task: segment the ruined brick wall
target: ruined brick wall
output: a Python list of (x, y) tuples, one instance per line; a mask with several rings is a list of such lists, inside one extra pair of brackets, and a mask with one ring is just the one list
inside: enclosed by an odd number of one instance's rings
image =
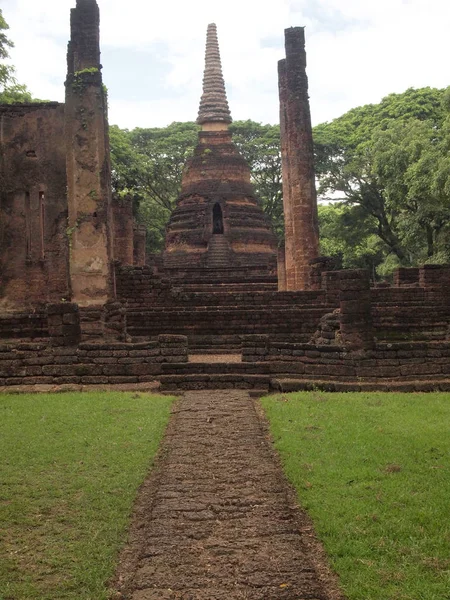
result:
[(384, 385), (391, 390), (396, 383), (409, 382), (413, 391), (415, 381), (421, 380), (420, 389), (425, 389), (423, 382), (429, 381), (430, 389), (440, 389), (441, 381), (446, 390), (450, 389), (450, 343), (446, 342), (378, 344), (370, 351), (363, 355), (355, 355), (337, 347), (275, 341), (269, 336), (249, 336), (243, 343), (243, 362), (267, 364), (267, 372), (273, 375), (313, 381), (353, 382), (353, 390), (355, 381), (368, 385), (373, 384), (373, 389), (378, 389)]
[(89, 385), (112, 384), (130, 384), (152, 382), (162, 371), (162, 365), (166, 363), (182, 363), (187, 361), (187, 339), (183, 336), (160, 336), (157, 341), (138, 344), (115, 343), (103, 344), (95, 344), (85, 343), (73, 346), (54, 346), (44, 343), (36, 343), (0, 344), (0, 386), (41, 385), (61, 385), (68, 384)]
[(239, 346), (242, 336), (247, 334), (270, 333), (277, 336), (283, 336), (298, 340), (307, 341), (315, 331), (320, 318), (331, 309), (323, 303), (325, 297), (321, 292), (300, 294), (294, 299), (290, 293), (283, 294), (275, 292), (215, 293), (188, 292), (172, 290), (168, 295), (166, 290), (152, 302), (147, 302), (139, 306), (135, 304), (127, 305), (127, 333), (134, 337), (153, 337), (161, 333), (182, 334), (188, 335), (190, 345), (194, 347)]
[(32, 311), (7, 313), (0, 315), (0, 339), (4, 340), (25, 339), (32, 340), (37, 339), (48, 338), (48, 323), (46, 311), (43, 309), (39, 311)]
[(0, 298), (8, 308), (62, 300), (70, 295), (68, 269), (67, 211), (64, 124), (64, 105), (55, 103), (0, 106), (1, 139), (0, 144), (1, 159), (0, 172)]
[[(448, 337), (450, 318), (450, 300), (445, 286), (386, 288), (370, 289), (366, 272), (346, 270), (325, 272), (322, 277), (323, 290), (303, 292), (282, 292), (241, 289), (233, 289), (231, 285), (196, 284), (190, 288), (185, 282), (179, 286), (168, 279), (161, 279), (150, 267), (140, 268), (118, 268), (117, 273), (118, 296), (129, 313), (128, 323), (131, 335), (138, 336), (156, 335), (164, 331), (175, 333), (190, 332), (190, 339), (210, 339), (211, 343), (222, 336), (234, 336), (239, 343), (239, 334), (270, 333), (308, 341), (318, 328), (320, 319), (337, 308), (342, 308), (342, 332), (349, 345), (353, 337), (363, 347), (370, 347), (373, 339), (390, 341), (413, 340), (444, 340)], [(434, 280), (438, 279), (437, 271), (433, 269)]]
[(419, 268), (399, 268), (394, 271), (393, 281), (394, 287), (408, 286), (415, 285), (419, 286)]
[(447, 288), (447, 293), (450, 285), (450, 265), (440, 265), (426, 264), (419, 269), (419, 286), (427, 288)]

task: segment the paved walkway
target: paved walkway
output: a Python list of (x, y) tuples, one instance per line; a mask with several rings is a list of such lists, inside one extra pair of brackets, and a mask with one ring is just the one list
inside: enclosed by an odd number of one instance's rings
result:
[(313, 551), (308, 520), (292, 506), (292, 500), (252, 401), (245, 391), (189, 391), (179, 403), (166, 440), (166, 450), (158, 468), (143, 487), (131, 536), (131, 542), (123, 557), (119, 577), (122, 588), (118, 597), (136, 600), (270, 600), (274, 599), (299, 600), (331, 600), (339, 597), (333, 589), (326, 590), (326, 577), (320, 581), (310, 556)]

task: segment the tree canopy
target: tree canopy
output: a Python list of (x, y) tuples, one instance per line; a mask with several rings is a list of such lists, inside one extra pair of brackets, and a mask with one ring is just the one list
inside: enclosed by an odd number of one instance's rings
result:
[[(412, 266), (425, 262), (446, 262), (450, 260), (449, 232), (450, 210), (450, 165), (449, 154), (450, 132), (449, 91), (424, 88), (419, 90), (411, 89), (402, 94), (391, 94), (376, 105), (368, 105), (353, 109), (334, 121), (317, 126), (314, 130), (316, 153), (316, 170), (319, 183), (319, 194), (339, 202), (336, 215), (337, 222), (345, 213), (352, 228), (356, 225), (350, 217), (356, 214), (369, 228), (365, 243), (374, 235), (379, 239), (366, 255), (383, 256), (377, 267), (379, 275), (385, 275), (398, 265)], [(342, 241), (347, 234), (345, 225), (340, 235)]]
[(32, 97), (26, 86), (18, 83), (15, 77), (15, 68), (8, 62), (9, 56), (9, 50), (14, 47), (13, 42), (8, 38), (6, 32), (10, 28), (3, 16), (2, 9), (0, 9), (0, 103), (9, 104), (17, 102), (32, 102)]
[[(380, 103), (355, 108), (331, 122), (314, 127), (317, 181), (320, 199), (319, 214), (322, 254), (333, 256), (341, 267), (368, 267), (375, 276), (386, 276), (398, 265), (412, 266), (426, 262), (448, 262), (450, 258), (450, 90), (424, 88), (387, 96)], [(134, 201), (138, 218), (148, 226), (151, 250), (160, 250), (164, 239), (165, 226), (180, 190), (183, 166), (197, 143), (198, 125), (192, 123), (173, 123), (165, 128), (122, 130), (115, 126), (111, 128), (111, 141), (114, 190)], [(282, 244), (284, 234), (279, 125), (263, 125), (249, 120), (235, 122), (231, 126), (234, 141), (251, 167), (253, 184)]]

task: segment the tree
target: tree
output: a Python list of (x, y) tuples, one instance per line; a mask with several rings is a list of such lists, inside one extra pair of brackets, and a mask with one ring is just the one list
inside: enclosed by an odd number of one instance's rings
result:
[(374, 218), (366, 214), (360, 206), (349, 206), (343, 203), (334, 203), (318, 206), (319, 220), (321, 255), (334, 257), (337, 268), (366, 268), (375, 276), (376, 269), (383, 260), (383, 244), (376, 234), (376, 223)]
[(180, 191), (182, 173), (185, 162), (193, 152), (198, 139), (198, 126), (194, 123), (173, 123), (165, 128), (153, 128), (149, 129), (137, 128), (131, 131), (119, 129), (116, 125), (110, 128), (112, 170), (113, 191), (122, 196), (127, 196), (134, 204), (135, 214), (140, 222), (146, 225), (148, 233), (148, 249), (153, 252), (160, 251), (163, 247), (166, 225)]
[[(377, 105), (369, 105), (353, 109), (333, 122), (320, 125), (314, 129), (316, 153), (316, 168), (319, 181), (319, 193), (339, 200), (349, 207), (360, 206), (364, 218), (370, 217), (376, 225), (376, 233), (384, 248), (385, 259), (392, 269), (396, 264), (415, 265), (425, 260), (434, 261), (448, 260), (445, 231), (449, 216), (450, 167), (448, 157), (449, 136), (446, 130), (447, 116), (444, 90), (424, 88), (417, 90), (411, 89), (402, 94), (390, 94)], [(388, 270), (380, 267), (383, 274)]]
[(9, 58), (9, 49), (13, 47), (14, 45), (11, 40), (9, 40), (5, 32), (9, 29), (9, 25), (6, 22), (4, 18), (2, 13), (2, 9), (0, 9), (0, 80), (0, 85), (4, 86), (10, 82), (14, 71), (13, 67), (3, 62)]
[(32, 102), (32, 97), (25, 85), (19, 84), (15, 78), (15, 71), (14, 67), (6, 62), (9, 58), (9, 50), (14, 47), (13, 43), (7, 36), (5, 32), (10, 28), (3, 16), (1, 8), (0, 10), (0, 103), (9, 104), (17, 102)]

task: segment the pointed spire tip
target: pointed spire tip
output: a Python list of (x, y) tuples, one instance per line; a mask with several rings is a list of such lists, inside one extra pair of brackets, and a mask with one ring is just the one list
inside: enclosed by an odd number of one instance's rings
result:
[(205, 59), (205, 66), (203, 82), (203, 92), (200, 103), (200, 107), (197, 122), (202, 125), (206, 123), (219, 122), (230, 124), (232, 120), (228, 104), (222, 70), (219, 46), (217, 36), (217, 28), (215, 23), (208, 24)]

